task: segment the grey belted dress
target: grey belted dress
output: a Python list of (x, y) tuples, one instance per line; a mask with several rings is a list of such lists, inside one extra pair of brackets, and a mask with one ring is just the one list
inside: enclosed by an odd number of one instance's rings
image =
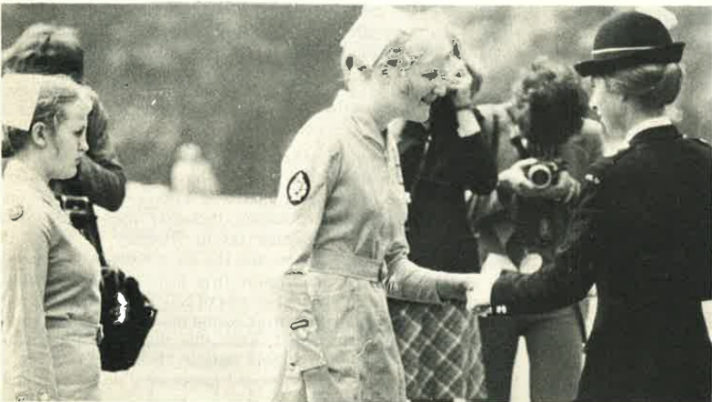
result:
[[(407, 209), (395, 140), (380, 132), (371, 116), (360, 111), (347, 92), (340, 92), (332, 106), (311, 118), (297, 134), (283, 159), (279, 201), (289, 217), (286, 242), (290, 245), (282, 287), (283, 326), (288, 338), (286, 366), (277, 401), (377, 401), (406, 402), (403, 369), (388, 311), (386, 296), (431, 303), (441, 303), (435, 284), (442, 274), (419, 267), (408, 260), (408, 247), (404, 231)], [(325, 368), (329, 375), (327, 381), (313, 382), (303, 375), (306, 371)]]

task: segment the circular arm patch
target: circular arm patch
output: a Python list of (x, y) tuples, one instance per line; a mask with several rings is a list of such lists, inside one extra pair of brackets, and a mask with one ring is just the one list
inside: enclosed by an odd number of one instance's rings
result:
[(287, 185), (287, 197), (289, 201), (292, 205), (297, 205), (303, 202), (307, 197), (310, 191), (310, 181), (308, 176), (305, 172), (300, 170), (292, 176)]

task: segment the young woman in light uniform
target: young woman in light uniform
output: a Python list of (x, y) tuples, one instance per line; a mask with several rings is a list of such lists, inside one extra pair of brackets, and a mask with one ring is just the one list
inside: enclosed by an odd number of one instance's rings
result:
[(279, 201), (289, 215), (286, 241), (290, 246), (283, 279), (282, 299), (283, 327), (289, 337), (285, 372), (276, 401), (379, 401), (406, 402), (403, 369), (388, 312), (386, 296), (428, 303), (442, 303), (449, 299), (464, 299), (470, 283), (477, 274), (450, 274), (421, 268), (408, 260), (408, 247), (404, 231), (407, 207), (395, 141), (385, 131), (387, 124), (396, 118), (422, 122), (428, 118), (431, 102), (444, 95), (450, 75), (462, 68), (456, 43), (433, 19), (415, 17), (390, 9), (367, 9), (343, 39), (341, 63), (347, 89), (338, 93), (332, 106), (312, 117), (297, 134), (283, 159)]

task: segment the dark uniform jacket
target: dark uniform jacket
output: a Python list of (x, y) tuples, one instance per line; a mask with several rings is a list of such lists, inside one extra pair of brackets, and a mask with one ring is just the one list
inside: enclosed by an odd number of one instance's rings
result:
[(569, 304), (584, 297), (593, 283), (597, 285), (599, 302), (593, 330), (587, 345), (587, 357), (579, 388), (579, 399), (595, 401), (622, 400), (660, 400), (671, 401), (709, 400), (712, 359), (712, 352), (701, 309), (701, 301), (712, 298), (710, 229), (712, 197), (710, 193), (712, 157), (709, 147), (697, 140), (683, 138), (673, 125), (647, 129), (633, 138), (628, 149), (595, 164), (586, 176), (581, 200), (575, 213), (565, 243), (558, 251), (554, 263), (531, 275), (506, 272), (495, 282), (491, 300), (493, 307), (504, 306), (511, 313), (541, 312)]
[(443, 99), (435, 105), (430, 127), (426, 128), (420, 123), (406, 122), (398, 143), (405, 188), (411, 195), (407, 225), (407, 236), (411, 249), (410, 258), (418, 264), (438, 270), (453, 272), (479, 272), (478, 245), (466, 219), (465, 189), (480, 194), (486, 194), (493, 190), (497, 181), (496, 163), (481, 133), (471, 133), (461, 137), (458, 133), (458, 124), (455, 110), (451, 103)]

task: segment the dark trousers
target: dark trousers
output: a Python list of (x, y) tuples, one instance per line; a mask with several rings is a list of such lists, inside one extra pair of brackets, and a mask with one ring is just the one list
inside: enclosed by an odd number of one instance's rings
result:
[(509, 401), (513, 367), (517, 349), (519, 336), (525, 336), (530, 365), (530, 393), (532, 402), (545, 402), (570, 401), (575, 400), (582, 366), (583, 352), (583, 338), (578, 313), (573, 306), (549, 313), (514, 316), (499, 316), (480, 318), (480, 325), (483, 356), (488, 394), (488, 401)]

